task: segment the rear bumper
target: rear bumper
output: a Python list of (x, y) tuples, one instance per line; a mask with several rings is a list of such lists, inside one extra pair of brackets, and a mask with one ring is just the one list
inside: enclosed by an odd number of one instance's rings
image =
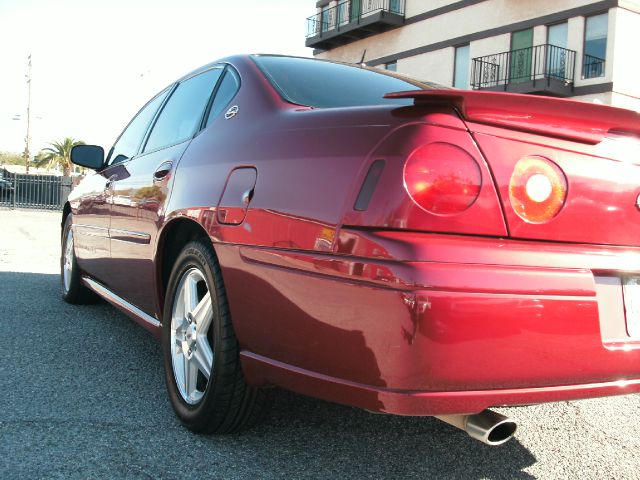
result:
[[(247, 378), (255, 384), (270, 383), (311, 395), (372, 410), (407, 415), (428, 415), (478, 412), (490, 406), (536, 403), (640, 392), (640, 339), (631, 339), (626, 333), (621, 287), (599, 288), (598, 278), (615, 278), (622, 271), (640, 271), (640, 249), (553, 244), (470, 237), (389, 232), (360, 234), (351, 251), (335, 256), (241, 248), (235, 266), (247, 275), (242, 282), (245, 286), (257, 277), (269, 277), (269, 292), (255, 282), (251, 289), (257, 297), (266, 297), (259, 312), (235, 307), (231, 298), (232, 314), (243, 350), (242, 357)], [(242, 321), (249, 316), (266, 319), (259, 325)], [(370, 257), (374, 244), (377, 258)]]
[(584, 384), (530, 388), (436, 392), (428, 391), (397, 391), (359, 384), (307, 371), (265, 358), (245, 351), (241, 354), (243, 369), (246, 375), (251, 378), (261, 378), (262, 382), (275, 385), (307, 395), (354, 406), (376, 412), (413, 416), (477, 413), (491, 407), (524, 405), (549, 402), (575, 400), (600, 397), (640, 393), (640, 379)]

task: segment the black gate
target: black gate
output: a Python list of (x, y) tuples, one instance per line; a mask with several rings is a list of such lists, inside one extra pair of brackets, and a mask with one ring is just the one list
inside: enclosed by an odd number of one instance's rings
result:
[(0, 206), (12, 208), (50, 209), (54, 210), (61, 209), (71, 189), (71, 179), (52, 175), (32, 175), (12, 173), (4, 169), (0, 169)]

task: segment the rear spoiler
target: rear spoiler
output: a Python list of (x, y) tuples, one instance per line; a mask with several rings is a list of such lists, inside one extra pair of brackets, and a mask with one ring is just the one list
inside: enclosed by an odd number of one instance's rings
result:
[(413, 98), (415, 106), (446, 103), (457, 109), (464, 119), (468, 121), (497, 126), (571, 140), (594, 145), (600, 143), (609, 132), (613, 132), (625, 134), (640, 135), (640, 115), (634, 111), (607, 106), (558, 98), (498, 92), (435, 89), (398, 92), (386, 94), (384, 98)]

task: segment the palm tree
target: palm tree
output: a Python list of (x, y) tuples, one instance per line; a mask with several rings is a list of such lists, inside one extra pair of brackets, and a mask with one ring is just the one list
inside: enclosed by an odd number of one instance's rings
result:
[(70, 177), (72, 166), (70, 158), (71, 154), (71, 149), (76, 145), (81, 145), (85, 142), (68, 137), (67, 137), (61, 142), (50, 142), (50, 146), (41, 150), (34, 160), (35, 167), (41, 167), (52, 168), (57, 166), (62, 167), (64, 177)]

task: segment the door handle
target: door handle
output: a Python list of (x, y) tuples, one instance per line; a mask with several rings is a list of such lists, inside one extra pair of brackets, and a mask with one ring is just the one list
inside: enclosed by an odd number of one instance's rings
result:
[(165, 161), (157, 167), (153, 174), (153, 180), (157, 182), (162, 180), (170, 174), (172, 166), (173, 161)]

